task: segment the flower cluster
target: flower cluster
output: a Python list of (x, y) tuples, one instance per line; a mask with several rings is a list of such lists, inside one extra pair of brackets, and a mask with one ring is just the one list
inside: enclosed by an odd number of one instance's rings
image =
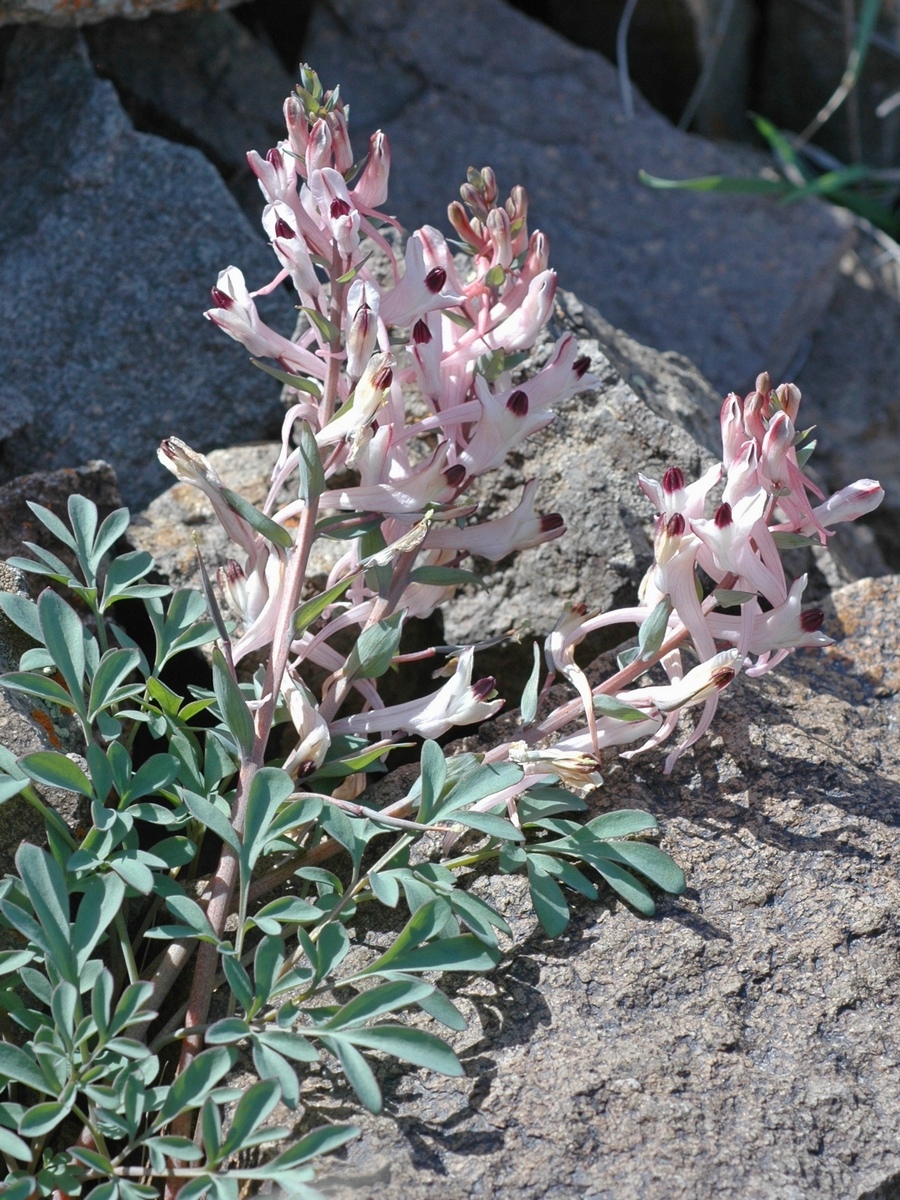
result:
[[(271, 487), (261, 514), (236, 501), (207, 461), (174, 438), (162, 444), (161, 459), (177, 476), (203, 489), (246, 559), (220, 571), (220, 583), (242, 624), (232, 661), (284, 640), (283, 669), (258, 686), (258, 703), (275, 694), (297, 733), (286, 767), (297, 778), (318, 770), (337, 736), (386, 750), (404, 735), (432, 738), (497, 713), (492, 678), (473, 679), (473, 648), (458, 647), (445, 683), (427, 696), (386, 706), (375, 681), (397, 660), (403, 619), (426, 616), (471, 575), (458, 568), (467, 555), (494, 560), (562, 535), (563, 517), (536, 511), (536, 481), (528, 482), (516, 507), (502, 517), (483, 521), (465, 496), (474, 478), (502, 466), (511, 450), (552, 421), (554, 407), (593, 382), (573, 336), (561, 337), (543, 368), (525, 381), (515, 371), (550, 317), (556, 286), (545, 235), (527, 232), (528, 199), (520, 186), (501, 204), (492, 170), (471, 171), (448, 215), (464, 253), (455, 257), (441, 232), (427, 225), (401, 243), (396, 221), (381, 210), (387, 196), (391, 149), (383, 132), (373, 134), (361, 169), (354, 165), (345, 110), (338, 91), (324, 93), (315, 74), (304, 68), (302, 86), (284, 104), (288, 136), (265, 156), (248, 156), (266, 201), (263, 224), (281, 268), (271, 283), (251, 293), (236, 266), (221, 272), (206, 316), (293, 389)], [(827, 645), (821, 609), (800, 607), (806, 577), (787, 583), (779, 551), (808, 539), (826, 541), (829, 526), (873, 509), (882, 497), (880, 486), (865, 479), (825, 501), (802, 471), (812, 447), (796, 429), (800, 391), (761, 376), (749, 397), (728, 396), (722, 410), (723, 461), (690, 485), (675, 465), (659, 481), (640, 477), (640, 486), (658, 510), (652, 564), (634, 607), (593, 615), (581, 604), (565, 614), (546, 641), (547, 682), (562, 674), (579, 694), (539, 724), (525, 716), (522, 738), (490, 754), (523, 766), (523, 779), (507, 798), (515, 818), (515, 795), (545, 775), (586, 787), (599, 782), (598, 755), (609, 746), (631, 746), (634, 754), (670, 737), (684, 708), (703, 705), (691, 733), (668, 758), (667, 766), (710, 725), (720, 694), (742, 672), (751, 676), (770, 670), (794, 647)], [(641, 642), (612, 681), (592, 688), (574, 653), (588, 632), (615, 624), (638, 624)], [(346, 539), (310, 620), (297, 620), (310, 545), (319, 535)], [(294, 341), (267, 327), (253, 300), (287, 280), (297, 292), (302, 319)], [(317, 698), (303, 681), (305, 664), (314, 664), (327, 675)], [(550, 747), (537, 745), (570, 724), (580, 710), (587, 724)], [(333, 642), (347, 628), (358, 632), (357, 650), (348, 659)], [(297, 498), (278, 509), (277, 498), (294, 475), (300, 480)], [(353, 690), (361, 696), (361, 711), (341, 712)], [(349, 798), (364, 786), (361, 774), (341, 788)], [(658, 662), (667, 682), (649, 683), (647, 673)], [(688, 646), (698, 663), (684, 662)]]
[[(659, 744), (675, 730), (681, 709), (704, 705), (690, 736), (669, 755), (665, 770), (710, 726), (720, 695), (741, 672), (754, 677), (770, 671), (795, 648), (828, 646), (832, 640), (822, 631), (824, 612), (818, 607), (801, 607), (807, 576), (787, 582), (780, 552), (803, 545), (826, 544), (830, 527), (872, 511), (883, 499), (883, 489), (874, 480), (862, 479), (826, 499), (802, 470), (815, 444), (807, 441), (811, 430), (797, 432), (796, 422), (801, 396), (793, 383), (774, 388), (764, 372), (749, 396), (728, 395), (721, 409), (723, 459), (690, 485), (677, 465), (669, 468), (660, 481), (640, 476), (640, 486), (657, 510), (653, 562), (642, 583), (637, 607), (589, 615), (582, 605), (569, 611), (546, 642), (547, 665), (572, 681), (583, 700), (588, 727), (558, 743), (566, 750), (597, 752), (605, 746), (631, 743), (649, 733), (649, 740), (629, 755)], [(610, 682), (595, 690), (634, 710), (622, 715), (596, 717), (597, 698), (574, 660), (574, 648), (593, 630), (624, 623), (637, 624), (643, 632), (638, 658), (659, 660), (669, 682), (623, 689)], [(700, 664), (686, 671), (682, 650), (688, 643)], [(713, 583), (704, 599), (703, 578)]]

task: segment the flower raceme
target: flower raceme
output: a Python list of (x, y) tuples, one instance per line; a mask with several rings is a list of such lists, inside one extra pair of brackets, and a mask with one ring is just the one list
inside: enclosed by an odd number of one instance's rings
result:
[[(206, 460), (173, 437), (162, 444), (159, 457), (178, 478), (201, 488), (246, 558), (219, 573), (223, 589), (241, 624), (232, 661), (286, 638), (284, 673), (270, 683), (281, 700), (277, 711), (297, 736), (284, 766), (298, 778), (310, 778), (347, 737), (385, 748), (410, 735), (432, 738), (493, 716), (502, 704), (489, 677), (473, 682), (474, 648), (452, 647), (455, 668), (442, 686), (418, 698), (386, 705), (377, 682), (392, 664), (403, 665), (400, 638), (404, 617), (424, 617), (471, 577), (459, 567), (470, 556), (494, 562), (564, 534), (563, 515), (538, 511), (536, 479), (506, 515), (485, 520), (466, 496), (475, 478), (501, 467), (509, 455), (553, 420), (555, 408), (594, 384), (587, 357), (571, 334), (560, 337), (542, 369), (525, 379), (516, 369), (550, 319), (556, 290), (546, 235), (528, 229), (528, 197), (518, 186), (503, 204), (492, 170), (471, 171), (447, 215), (464, 251), (455, 257), (442, 232), (427, 225), (402, 241), (396, 220), (384, 213), (392, 152), (383, 132), (374, 133), (357, 176), (344, 104), (304, 67), (302, 88), (285, 102), (286, 138), (264, 156), (248, 155), (266, 203), (262, 223), (279, 265), (275, 278), (252, 293), (234, 265), (219, 275), (206, 316), (258, 360), (271, 359), (292, 393), (269, 497), (260, 513), (239, 505)], [(515, 741), (491, 751), (489, 758), (517, 763), (527, 779), (553, 777), (578, 788), (598, 785), (600, 752), (619, 746), (627, 756), (657, 746), (676, 730), (682, 710), (700, 710), (691, 730), (667, 759), (667, 768), (708, 727), (720, 697), (741, 673), (762, 675), (797, 647), (828, 645), (821, 610), (801, 607), (806, 578), (786, 580), (780, 550), (808, 538), (825, 545), (830, 526), (873, 510), (883, 496), (878, 483), (864, 479), (826, 499), (802, 472), (810, 448), (796, 429), (801, 393), (791, 384), (774, 389), (764, 373), (750, 396), (727, 396), (721, 411), (722, 460), (691, 483), (675, 463), (657, 480), (640, 475), (638, 484), (657, 510), (653, 560), (633, 606), (594, 614), (583, 603), (566, 612), (546, 641), (547, 691), (555, 674), (565, 677), (578, 695), (536, 723), (533, 713)], [(574, 656), (587, 634), (615, 624), (639, 626), (641, 643), (612, 680), (594, 686)], [(289, 280), (298, 294), (301, 320), (293, 340), (271, 329), (261, 320), (253, 298)], [(310, 546), (319, 536), (344, 539), (314, 612), (304, 620)], [(299, 478), (299, 494), (279, 509), (276, 501), (293, 474)], [(359, 638), (350, 658), (340, 646), (349, 629)], [(515, 821), (515, 797), (525, 784), (502, 795)], [(310, 666), (325, 674), (316, 696)], [(352, 692), (359, 693), (354, 711), (342, 711)]]

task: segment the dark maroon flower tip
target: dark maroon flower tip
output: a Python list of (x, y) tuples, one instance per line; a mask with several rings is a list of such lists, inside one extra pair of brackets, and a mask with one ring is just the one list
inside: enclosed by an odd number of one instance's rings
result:
[(171, 443), (170, 439), (163, 439), (160, 444), (160, 449), (168, 458), (175, 458), (175, 452)]
[(540, 516), (540, 528), (541, 532), (546, 533), (564, 527), (564, 519), (562, 515), (558, 513), (551, 513)]
[(420, 319), (415, 322), (412, 332), (412, 339), (415, 345), (420, 345), (428, 344), (434, 339), (425, 321)]
[(662, 483), (664, 491), (670, 495), (684, 488), (684, 475), (680, 468), (676, 467), (670, 467), (666, 471), (663, 477)]
[(728, 686), (734, 679), (736, 675), (735, 669), (729, 667), (720, 667), (713, 672), (712, 677), (712, 681), (716, 688), (721, 690)]
[(267, 161), (277, 170), (283, 169), (284, 163), (283, 156), (278, 148), (272, 148), (267, 152), (266, 157)]
[(340, 197), (338, 197), (331, 201), (330, 210), (330, 215), (332, 219), (337, 219), (349, 215), (351, 210), (348, 202)]
[(666, 531), (668, 535), (674, 537), (683, 535), (686, 528), (685, 517), (680, 513), (674, 513), (669, 519), (666, 525)]
[(445, 470), (444, 475), (447, 484), (451, 487), (460, 487), (466, 478), (466, 470), (463, 464), (458, 463)]
[(733, 518), (731, 505), (727, 502), (723, 502), (716, 511), (714, 518), (714, 522), (717, 528), (722, 529), (729, 527), (732, 523)]
[(571, 606), (571, 614), (583, 616), (586, 615), (587, 610), (587, 606), (585, 602), (578, 602)]
[(379, 390), (387, 390), (391, 386), (393, 379), (393, 373), (391, 367), (384, 367), (377, 372), (373, 378), (373, 386)]
[(496, 682), (495, 677), (485, 677), (475, 682), (472, 686), (472, 693), (476, 701), (480, 702), (484, 700), (495, 690)]
[(300, 764), (300, 765), (296, 772), (296, 778), (301, 779), (313, 774), (317, 769), (315, 762), (312, 760), (307, 760)]
[(282, 218), (277, 218), (275, 225), (275, 233), (276, 237), (284, 239), (294, 239), (296, 236), (295, 232), (287, 222)]
[(211, 290), (212, 301), (215, 307), (225, 309), (231, 309), (234, 303), (233, 299), (217, 287), (213, 287)]
[(819, 608), (810, 608), (802, 612), (800, 616), (800, 625), (802, 630), (807, 633), (815, 632), (822, 628), (825, 620), (825, 614), (823, 610)]
[(521, 418), (525, 417), (529, 410), (529, 403), (527, 393), (520, 389), (513, 392), (509, 397), (506, 403), (507, 409), (515, 416)]
[(573, 364), (573, 371), (577, 378), (581, 379), (587, 372), (590, 366), (590, 359), (586, 356), (580, 356)]
[(433, 294), (438, 294), (443, 288), (446, 282), (446, 271), (441, 267), (433, 267), (426, 275), (424, 280), (426, 288)]

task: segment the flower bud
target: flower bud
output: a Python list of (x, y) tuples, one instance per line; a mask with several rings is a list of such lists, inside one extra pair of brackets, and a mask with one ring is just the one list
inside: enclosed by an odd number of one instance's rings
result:
[(458, 201), (453, 201), (448, 207), (447, 213), (450, 223), (463, 242), (478, 252), (484, 251), (486, 244), (478, 221), (471, 222), (463, 204)]
[(550, 245), (548, 236), (540, 231), (535, 231), (529, 242), (527, 255), (521, 271), (522, 279), (529, 282), (547, 269), (549, 261)]
[(486, 223), (488, 236), (493, 252), (492, 259), (492, 265), (499, 265), (505, 268), (509, 268), (513, 258), (512, 244), (510, 234), (510, 218), (504, 209), (494, 208), (489, 212)]
[[(837, 492), (813, 510), (813, 515), (820, 525), (827, 528), (836, 524), (854, 520), (872, 511), (879, 506), (884, 497), (884, 491), (877, 481), (869, 479), (861, 479)], [(810, 525), (799, 530), (804, 533), (812, 532), (814, 526)]]
[(335, 169), (343, 175), (351, 169), (354, 161), (350, 141), (346, 115), (342, 104), (331, 111), (328, 115), (327, 119), (332, 138), (332, 147)]
[(801, 398), (801, 391), (794, 383), (780, 385), (776, 391), (776, 396), (783, 410), (791, 420), (796, 424)]
[(509, 198), (506, 203), (505, 208), (510, 220), (510, 232), (512, 239), (512, 255), (517, 257), (524, 252), (528, 245), (527, 215), (528, 209), (528, 194), (521, 185), (516, 185), (512, 190)]
[(297, 157), (298, 165), (305, 162), (305, 157), (309, 136), (309, 126), (303, 106), (296, 94), (292, 94), (284, 102), (283, 111), (291, 150)]
[(356, 380), (362, 375), (375, 347), (378, 329), (378, 322), (377, 318), (380, 295), (374, 285), (365, 282), (358, 278), (352, 284), (349, 292), (347, 305), (350, 323), (346, 338), (347, 366), (347, 373), (351, 379)]
[(358, 206), (370, 210), (379, 208), (386, 201), (388, 193), (388, 183), (391, 160), (390, 144), (386, 135), (380, 130), (371, 136), (367, 161), (360, 177), (352, 191), (352, 195)]
[(313, 125), (310, 132), (305, 154), (305, 162), (307, 179), (314, 171), (331, 167), (332, 135), (325, 120), (320, 118)]
[(795, 427), (789, 416), (784, 412), (778, 412), (772, 419), (763, 439), (759, 467), (760, 478), (768, 482), (774, 492), (790, 488), (787, 455), (794, 445)]

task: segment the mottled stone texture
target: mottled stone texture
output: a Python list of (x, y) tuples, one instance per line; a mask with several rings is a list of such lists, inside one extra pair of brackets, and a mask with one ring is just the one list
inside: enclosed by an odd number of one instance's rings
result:
[[(279, 418), (276, 384), (247, 364), (247, 355), (201, 317), (219, 271), (233, 262), (243, 266), (252, 287), (267, 281), (274, 274), (270, 252), (249, 226), (216, 171), (197, 150), (136, 133), (121, 108), (112, 85), (95, 77), (79, 33), (31, 27), (17, 31), (7, 57), (0, 103), (0, 370), (5, 382), (21, 391), (33, 412), (31, 422), (4, 442), (0, 478), (71, 465), (102, 452), (116, 468), (125, 501), (146, 504), (167, 478), (154, 453), (161, 438), (176, 432), (201, 451), (226, 441), (249, 440), (277, 431)], [(288, 302), (277, 296), (263, 310), (274, 324), (294, 316)]]
[[(686, 756), (667, 779), (657, 757), (612, 767), (591, 808), (644, 807), (661, 816), (664, 847), (685, 867), (690, 885), (685, 897), (661, 901), (657, 918), (644, 921), (607, 896), (595, 905), (573, 900), (574, 920), (563, 939), (550, 943), (537, 930), (518, 878), (476, 884), (512, 921), (516, 941), (496, 974), (462, 985), (454, 995), (471, 1020), (470, 1032), (453, 1038), (467, 1071), (460, 1081), (385, 1066), (386, 1116), (361, 1118), (362, 1136), (326, 1175), (324, 1191), (335, 1200), (586, 1200), (809, 1200), (895, 1197), (900, 1164), (900, 1027), (892, 1015), (900, 982), (899, 882), (900, 804), (898, 577), (854, 584), (836, 593), (826, 619), (839, 644), (822, 654), (800, 653), (774, 676), (741, 682), (723, 702), (712, 737)], [(327, 1116), (346, 1119), (348, 1095), (311, 1086), (305, 1099), (315, 1107), (315, 1124)]]
[(0, 0), (0, 25), (36, 22), (53, 26), (77, 26), (96, 23), (115, 17), (142, 18), (155, 13), (167, 13), (215, 11), (232, 7), (240, 0)]

